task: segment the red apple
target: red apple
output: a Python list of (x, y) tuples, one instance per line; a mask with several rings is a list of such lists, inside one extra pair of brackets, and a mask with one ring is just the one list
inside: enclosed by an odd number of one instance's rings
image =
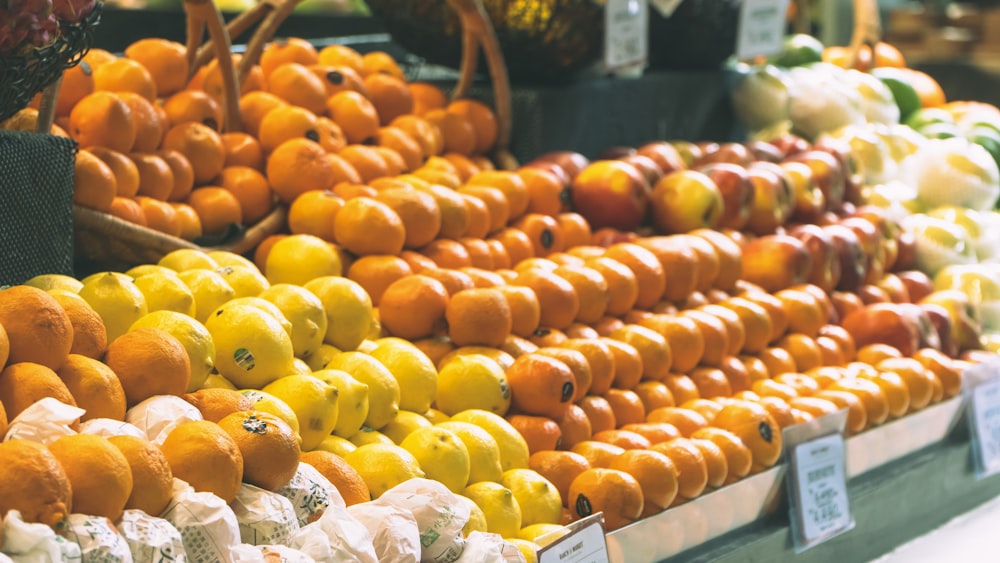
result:
[(840, 224), (854, 230), (857, 235), (863, 251), (868, 261), (867, 266), (866, 283), (875, 283), (881, 278), (885, 271), (885, 251), (882, 233), (872, 222), (865, 217), (859, 216), (850, 216), (841, 220)]
[(933, 280), (925, 273), (919, 270), (907, 270), (895, 272), (896, 277), (901, 281), (906, 288), (910, 301), (916, 303), (920, 301), (935, 290)]
[(893, 264), (893, 269), (897, 271), (908, 270), (914, 267), (916, 262), (916, 239), (914, 233), (905, 229), (901, 229), (896, 239), (897, 245), (897, 254), (896, 259)]
[(940, 305), (932, 303), (923, 303), (916, 305), (922, 309), (934, 327), (940, 343), (940, 350), (951, 357), (956, 357), (958, 353), (959, 349), (958, 345), (953, 335), (952, 321), (947, 309)]
[(744, 166), (748, 166), (757, 160), (746, 144), (734, 142), (726, 142), (721, 144), (714, 150), (706, 153), (702, 158), (697, 161), (697, 166), (702, 166), (713, 163), (720, 162), (727, 162)]
[(793, 134), (787, 133), (768, 141), (773, 145), (781, 152), (784, 158), (810, 149), (811, 145), (807, 139)]
[(830, 297), (835, 313), (836, 318), (841, 320), (845, 318), (852, 312), (863, 308), (866, 305), (856, 293), (843, 291), (833, 291)]
[(595, 230), (592, 234), (591, 240), (593, 245), (606, 248), (622, 242), (634, 242), (639, 236), (633, 231), (624, 231), (609, 227), (604, 227)]
[(754, 160), (780, 163), (785, 157), (783, 151), (773, 144), (765, 141), (751, 141), (746, 145)]
[(816, 184), (813, 178), (813, 171), (805, 162), (787, 161), (781, 163), (792, 189), (794, 202), (791, 217), (792, 221), (803, 223), (816, 223), (824, 211), (826, 203), (824, 193)]
[(906, 284), (896, 275), (892, 273), (886, 273), (874, 284), (886, 292), (892, 302), (897, 303), (912, 303), (912, 299), (909, 294)]
[(677, 150), (683, 161), (686, 167), (692, 167), (695, 161), (702, 157), (703, 153), (701, 148), (696, 144), (689, 141), (679, 140), (673, 140), (668, 142)]
[(876, 343), (888, 344), (896, 348), (905, 356), (909, 357), (921, 347), (921, 335), (917, 319), (898, 305), (891, 303), (875, 303), (848, 314), (842, 321), (843, 328), (854, 337), (857, 348)]
[(626, 231), (634, 231), (644, 220), (648, 209), (649, 201), (650, 187), (644, 176), (633, 166), (625, 162), (614, 160), (601, 160), (592, 162), (584, 168), (573, 178), (571, 186), (571, 195), (574, 210), (585, 217), (593, 229), (611, 227)]
[(568, 187), (570, 184), (570, 178), (563, 167), (552, 161), (538, 160), (534, 160), (521, 166), (521, 168), (536, 169), (543, 170), (556, 176), (564, 186)]
[(982, 333), (982, 326), (978, 311), (970, 301), (967, 295), (960, 290), (948, 290), (938, 290), (924, 297), (918, 304), (935, 304), (940, 306), (948, 312), (951, 321), (952, 337), (959, 351), (982, 349), (981, 337)]
[(804, 243), (812, 258), (812, 267), (807, 281), (829, 293), (833, 291), (839, 281), (841, 273), (841, 264), (832, 239), (824, 229), (816, 225), (810, 224), (798, 224), (787, 229), (787, 234), (800, 240)]
[(714, 163), (698, 168), (699, 171), (704, 173), (716, 184), (723, 198), (723, 211), (718, 226), (722, 228), (739, 230), (744, 227), (749, 219), (751, 209), (753, 205), (754, 187), (746, 168), (732, 163)]
[(788, 220), (792, 211), (794, 200), (790, 185), (779, 165), (763, 162), (758, 162), (748, 168), (748, 174), (754, 187), (753, 203), (746, 227), (751, 232), (758, 235), (765, 235), (773, 233)]
[(860, 204), (863, 200), (861, 191), (864, 184), (863, 176), (858, 169), (853, 154), (853, 149), (848, 141), (827, 136), (823, 136), (813, 145), (813, 149), (829, 153), (836, 158), (842, 170), (844, 181), (844, 188), (841, 201), (831, 201), (831, 209), (839, 210), (842, 203)]
[(796, 285), (807, 282), (812, 266), (810, 254), (802, 240), (786, 235), (765, 235), (749, 241), (743, 248), (743, 279), (762, 288), (771, 293)]
[(664, 174), (658, 164), (648, 156), (636, 153), (632, 153), (618, 158), (617, 159), (635, 166), (643, 175), (651, 187), (653, 185), (664, 176)]
[(843, 167), (837, 157), (830, 153), (822, 150), (809, 150), (787, 157), (789, 161), (805, 163), (813, 170), (813, 179), (817, 187), (823, 192), (826, 202), (826, 209), (837, 210), (843, 201), (846, 181)]
[(910, 316), (916, 324), (919, 337), (919, 344), (920, 348), (932, 348), (941, 350), (942, 344), (939, 334), (935, 325), (924, 307), (911, 303), (899, 303), (898, 305), (901, 311)]
[(862, 250), (861, 244), (855, 231), (844, 225), (837, 224), (833, 225), (826, 225), (822, 227), (830, 237), (834, 244), (841, 267), (841, 274), (836, 287), (839, 290), (851, 292), (855, 291), (864, 284), (868, 269), (868, 260)]
[(680, 234), (701, 228), (714, 229), (718, 224), (723, 212), (724, 202), (719, 188), (709, 176), (698, 171), (685, 169), (667, 174), (654, 185), (650, 199), (654, 225), (660, 231), (667, 234)]
[(614, 146), (606, 149), (599, 154), (597, 158), (599, 160), (607, 160), (620, 159), (625, 156), (631, 155), (636, 153), (636, 148), (629, 146)]
[(553, 151), (544, 154), (536, 158), (535, 161), (544, 161), (553, 162), (564, 170), (566, 174), (571, 180), (579, 173), (590, 163), (589, 159), (579, 152), (571, 151)]
[(668, 142), (664, 141), (655, 141), (641, 145), (637, 149), (636, 154), (646, 156), (653, 160), (660, 168), (662, 173), (665, 175), (677, 170), (681, 170), (687, 168), (684, 160), (677, 148)]

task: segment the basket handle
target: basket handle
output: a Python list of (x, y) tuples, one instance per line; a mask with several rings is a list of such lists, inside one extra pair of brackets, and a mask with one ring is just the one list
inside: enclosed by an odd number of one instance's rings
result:
[(876, 0), (854, 0), (854, 27), (852, 37), (848, 49), (848, 68), (853, 68), (858, 58), (860, 50), (864, 47), (869, 47), (874, 57), (874, 48), (881, 39), (882, 27)]
[(56, 102), (61, 86), (63, 75), (61, 72), (56, 79), (50, 84), (43, 88), (41, 95), (35, 130), (37, 133), (50, 134), (55, 118), (55, 112)]
[(186, 47), (191, 76), (199, 69), (195, 64), (199, 48), (203, 41), (206, 28), (211, 39), (222, 77), (224, 98), (224, 131), (242, 131), (242, 119), (238, 105), (240, 88), (232, 59), (230, 38), (220, 11), (212, 0), (184, 0), (184, 8), (187, 16)]
[(481, 0), (448, 0), (449, 5), (457, 12), (463, 28), (462, 41), (463, 45), (459, 79), (452, 95), (453, 100), (467, 95), (472, 83), (478, 61), (480, 46), (484, 52), (493, 88), (498, 127), (496, 144), (494, 150), (494, 160), (500, 168), (509, 170), (517, 167), (517, 161), (509, 151), (509, 147), (512, 124), (512, 108), (510, 84), (505, 63), (494, 28), (484, 7)]

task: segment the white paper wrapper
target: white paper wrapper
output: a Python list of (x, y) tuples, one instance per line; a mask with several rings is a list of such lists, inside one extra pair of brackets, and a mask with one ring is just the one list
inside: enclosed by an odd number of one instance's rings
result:
[(146, 439), (146, 433), (132, 424), (123, 421), (107, 418), (94, 418), (81, 423), (79, 433), (84, 434), (92, 434), (106, 437), (121, 436), (131, 436), (139, 438)]
[(44, 444), (48, 444), (63, 436), (77, 434), (70, 426), (82, 416), (86, 411), (80, 408), (63, 403), (52, 397), (46, 397), (36, 402), (21, 412), (10, 423), (4, 441), (19, 439), (28, 440)]
[(298, 517), (300, 526), (316, 521), (328, 507), (337, 507), (346, 509), (346, 503), (337, 488), (317, 470), (312, 465), (300, 462), (296, 474), (287, 485), (276, 491), (280, 495), (290, 500)]
[(14, 560), (12, 559), (8, 556), (6, 554), (0, 553), (0, 563), (14, 563)]
[(325, 510), (318, 520), (303, 527), (290, 538), (288, 545), (310, 556), (318, 563), (377, 563), (378, 561), (372, 539), (366, 527), (349, 514), (346, 508), (331, 506)]
[(470, 516), (469, 507), (440, 482), (422, 478), (413, 478), (399, 484), (383, 493), (374, 503), (394, 506), (411, 512), (418, 523), (422, 563), (450, 563), (458, 559), (462, 552), (464, 541), (462, 530)]
[(144, 432), (147, 439), (157, 445), (162, 445), (170, 431), (181, 423), (192, 421), (203, 420), (201, 413), (197, 408), (177, 396), (165, 395), (159, 395), (147, 399), (135, 405), (126, 412), (126, 422), (132, 424)]
[(61, 535), (71, 542), (79, 546), (85, 563), (133, 563), (133, 558), (128, 543), (108, 518), (104, 517), (81, 514), (72, 514), (68, 517), (66, 525), (61, 531)]
[(226, 502), (216, 495), (206, 492), (197, 492), (185, 482), (175, 478), (173, 499), (161, 516), (175, 526), (181, 535), (188, 562), (194, 563), (230, 562), (230, 550), (241, 543), (238, 522), (235, 514)]
[(477, 531), (473, 531), (467, 536), (465, 548), (457, 563), (526, 563), (526, 559), (516, 545), (505, 540), (499, 534)]
[(287, 543), (289, 537), (300, 528), (298, 517), (290, 500), (278, 494), (243, 483), (234, 501), (230, 504), (238, 520), (241, 541), (252, 546), (283, 545)]
[(376, 554), (380, 563), (410, 563), (420, 560), (421, 554), (420, 535), (417, 522), (411, 511), (398, 507), (370, 502), (363, 502), (348, 507), (347, 512), (367, 528), (372, 537)]
[(75, 563), (82, 563), (82, 556), (80, 548), (77, 544), (68, 541), (55, 533), (49, 526), (38, 523), (25, 523), (17, 510), (11, 510), (3, 518), (3, 532), (4, 542), (2, 546), (2, 552), (18, 563), (48, 563), (56, 561)]
[(232, 555), (232, 561), (235, 563), (316, 563), (313, 558), (297, 550), (281, 545), (269, 545), (257, 546), (246, 544), (242, 544), (233, 548)]
[(174, 525), (164, 519), (151, 516), (140, 510), (134, 509), (127, 509), (123, 514), (118, 524), (119, 531), (127, 542), (135, 563), (159, 563), (165, 561), (182, 562), (187, 560), (182, 538), (180, 533)]

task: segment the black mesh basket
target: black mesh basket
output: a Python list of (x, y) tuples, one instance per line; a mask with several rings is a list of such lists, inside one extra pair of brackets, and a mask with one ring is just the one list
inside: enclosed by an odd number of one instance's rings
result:
[(92, 45), (94, 28), (99, 21), (103, 4), (98, 2), (92, 12), (78, 23), (61, 25), (59, 37), (51, 44), (22, 55), (14, 55), (0, 56), (0, 121), (5, 120), (28, 105), (35, 95), (58, 78), (64, 70), (77, 65)]

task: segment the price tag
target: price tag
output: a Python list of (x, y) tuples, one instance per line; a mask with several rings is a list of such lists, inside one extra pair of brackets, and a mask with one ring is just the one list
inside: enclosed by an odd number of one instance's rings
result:
[(790, 490), (793, 542), (798, 553), (853, 528), (854, 521), (849, 508), (849, 501), (846, 488), (845, 447), (843, 434), (835, 433), (798, 444), (792, 449), (790, 457)]
[(668, 19), (672, 16), (674, 12), (683, 2), (683, 0), (649, 0), (651, 4), (663, 18)]
[(782, 49), (785, 32), (786, 16), (789, 0), (743, 0), (737, 34), (737, 44), (736, 55), (740, 60), (750, 59), (763, 55), (769, 55), (777, 53)]
[(994, 373), (993, 377), (972, 387), (969, 414), (972, 430), (971, 434), (973, 451), (975, 456), (977, 477), (981, 478), (1000, 472), (1000, 378)]
[(611, 71), (644, 64), (647, 58), (648, 48), (648, 5), (646, 0), (607, 0), (605, 7), (605, 30), (604, 63), (606, 70)]
[(568, 534), (548, 544), (538, 552), (538, 563), (610, 563), (605, 531), (603, 527), (603, 513), (596, 513), (573, 523), (569, 526), (572, 531)]

